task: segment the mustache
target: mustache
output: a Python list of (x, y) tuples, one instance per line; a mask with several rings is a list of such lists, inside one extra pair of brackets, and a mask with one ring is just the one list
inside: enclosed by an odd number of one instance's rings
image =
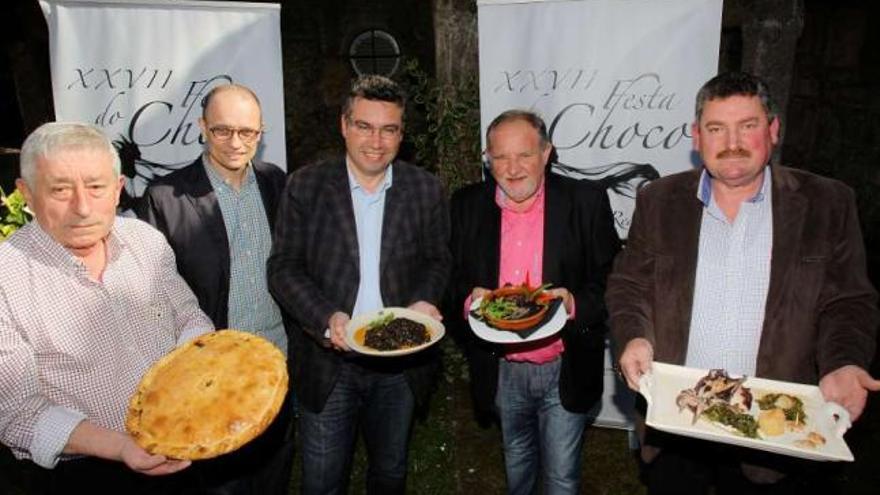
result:
[(732, 149), (724, 150), (718, 153), (716, 158), (719, 159), (742, 158), (750, 158), (751, 154), (748, 150), (741, 148)]

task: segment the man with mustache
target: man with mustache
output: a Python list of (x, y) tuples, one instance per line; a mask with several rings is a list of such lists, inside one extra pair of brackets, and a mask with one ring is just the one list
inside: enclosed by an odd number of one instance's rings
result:
[[(781, 125), (766, 85), (756, 77), (742, 73), (726, 73), (709, 80), (697, 95), (693, 140), (705, 167), (663, 178), (645, 187), (639, 194), (626, 248), (617, 260), (606, 293), (612, 328), (620, 354), (619, 366), (630, 388), (639, 389), (639, 376), (649, 371), (653, 360), (699, 368), (725, 368), (729, 373), (819, 385), (825, 399), (844, 406), (855, 421), (864, 409), (868, 390), (880, 390), (880, 383), (865, 372), (874, 354), (878, 314), (875, 291), (867, 277), (865, 254), (852, 190), (840, 182), (795, 169), (768, 164)], [(706, 493), (713, 483), (720, 493), (794, 493), (808, 480), (814, 490), (823, 482), (820, 466), (723, 445), (669, 436), (648, 429), (642, 448), (649, 493)]]

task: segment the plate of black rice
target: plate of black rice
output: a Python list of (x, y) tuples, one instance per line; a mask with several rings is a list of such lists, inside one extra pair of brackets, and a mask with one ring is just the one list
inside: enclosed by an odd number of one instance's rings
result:
[(427, 315), (405, 308), (391, 307), (360, 315), (352, 319), (346, 327), (346, 342), (353, 351), (363, 354), (377, 356), (400, 356), (420, 351), (439, 341), (445, 334), (445, 329), (442, 323)]

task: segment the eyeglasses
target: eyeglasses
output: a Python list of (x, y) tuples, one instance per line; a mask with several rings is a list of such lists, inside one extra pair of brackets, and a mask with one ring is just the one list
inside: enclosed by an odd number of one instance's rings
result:
[(210, 127), (209, 130), (214, 138), (223, 141), (230, 140), (234, 134), (238, 134), (240, 140), (246, 143), (252, 143), (260, 136), (263, 131), (262, 129), (240, 128), (235, 128), (223, 126)]
[(379, 127), (374, 126), (366, 122), (358, 120), (354, 120), (347, 118), (350, 127), (358, 136), (367, 138), (374, 136), (377, 131), (381, 139), (386, 140), (390, 140), (399, 136), (402, 130), (400, 126), (396, 125), (387, 125)]

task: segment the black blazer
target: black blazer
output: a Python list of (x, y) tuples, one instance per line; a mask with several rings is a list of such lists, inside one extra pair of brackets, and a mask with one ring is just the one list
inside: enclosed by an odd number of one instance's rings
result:
[[(604, 337), (607, 330), (604, 298), (605, 282), (614, 258), (620, 248), (607, 193), (593, 182), (571, 179), (548, 172), (545, 183), (544, 244), (542, 261), (543, 281), (569, 290), (575, 298), (576, 317), (565, 325), (562, 331), (564, 349), (559, 387), (562, 404), (568, 411), (586, 413), (602, 395), (604, 370)], [(448, 325), (468, 358), (475, 408), (483, 414), (493, 411), (498, 379), (498, 360), (505, 354), (502, 346), (483, 341), (473, 334), (463, 316), (463, 304), (473, 287), (495, 288), (498, 284), (499, 271), (501, 211), (495, 201), (495, 184), (492, 180), (466, 187), (454, 193), (451, 204), (453, 273), (446, 314)]]
[[(217, 199), (200, 157), (190, 165), (173, 173), (155, 180), (146, 190), (137, 210), (138, 216), (164, 233), (175, 254), (178, 271), (193, 290), (203, 311), (210, 317), (217, 328), (226, 328), (228, 324), (228, 300), (230, 273), (230, 255), (226, 229)], [(270, 229), (274, 226), (277, 204), (283, 188), (286, 174), (274, 164), (253, 160), (253, 168), (264, 205)]]
[[(356, 226), (345, 160), (339, 159), (305, 167), (291, 174), (280, 204), (272, 251), (268, 264), (270, 290), (285, 311), (293, 316), (297, 327), (290, 332), (294, 354), (294, 383), (298, 399), (303, 407), (315, 412), (321, 411), (334, 385), (343, 355), (321, 344), (330, 317), (336, 310), (351, 314), (357, 294), (360, 273)], [(393, 180), (385, 199), (380, 258), (380, 288), (385, 306), (407, 306), (421, 299), (439, 307), (448, 279), (450, 266), (448, 202), (438, 179), (420, 168), (396, 160), (393, 164)], [(362, 364), (387, 370), (404, 372), (419, 405), (425, 404), (438, 366), (437, 345), (428, 350), (399, 358), (358, 359)]]

